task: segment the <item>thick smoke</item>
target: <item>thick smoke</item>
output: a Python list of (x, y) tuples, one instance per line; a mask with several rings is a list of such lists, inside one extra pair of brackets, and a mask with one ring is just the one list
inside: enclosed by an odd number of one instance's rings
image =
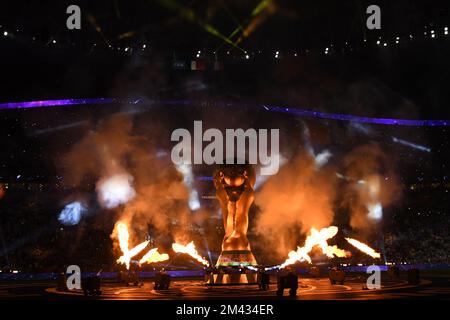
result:
[(299, 244), (299, 236), (308, 231), (311, 227), (322, 228), (330, 225), (334, 217), (333, 205), (335, 194), (335, 182), (333, 169), (329, 167), (318, 170), (313, 155), (303, 150), (301, 153), (282, 167), (278, 174), (269, 178), (255, 197), (255, 202), (261, 210), (261, 214), (257, 218), (254, 231), (264, 239), (264, 243), (273, 247), (264, 249), (268, 252), (276, 252), (279, 257), (285, 257), (287, 253)]
[(370, 144), (360, 146), (354, 149), (343, 158), (343, 171), (351, 181), (344, 186), (342, 206), (350, 211), (350, 224), (352, 228), (363, 231), (375, 228), (381, 219), (383, 214), (383, 208), (397, 202), (401, 196), (401, 185), (398, 178), (392, 158), (386, 155), (377, 144)]
[[(254, 202), (260, 213), (251, 217), (252, 231), (250, 235), (259, 238), (251, 244), (255, 249), (259, 246), (266, 260), (284, 259), (287, 253), (303, 243), (303, 237), (312, 227), (321, 228), (332, 225), (337, 212), (349, 215), (351, 228), (361, 232), (376, 227), (383, 214), (383, 209), (399, 200), (401, 192), (393, 163), (377, 145), (362, 145), (341, 156), (324, 149), (315, 152), (307, 140), (296, 155), (290, 155), (277, 174), (267, 179), (257, 191)], [(215, 229), (208, 225), (209, 211), (200, 208), (198, 215), (192, 215), (190, 205), (198, 206), (186, 181), (192, 182), (192, 173), (189, 168), (176, 168), (172, 163), (167, 152), (161, 152), (157, 142), (161, 132), (160, 127), (139, 136), (132, 120), (124, 116), (113, 116), (79, 141), (63, 159), (66, 183), (75, 188), (85, 188), (86, 181), (94, 181), (91, 190), (95, 188), (101, 204), (113, 216), (112, 221), (122, 221), (129, 226), (131, 246), (142, 242), (151, 230), (184, 242), (192, 240), (186, 227), (191, 223), (201, 224), (208, 234), (206, 238), (218, 237), (213, 242), (221, 243)], [(114, 241), (117, 235), (115, 230), (111, 235)], [(106, 190), (107, 197), (101, 193)], [(111, 204), (111, 200), (118, 201)]]
[[(62, 163), (65, 169), (66, 182), (72, 187), (82, 188), (85, 181), (94, 179), (99, 203), (103, 208), (108, 209), (117, 208), (109, 214), (114, 215), (114, 221), (124, 221), (128, 226), (132, 245), (143, 241), (147, 235), (150, 227), (162, 234), (174, 235), (186, 226), (190, 211), (188, 206), (189, 194), (188, 190), (183, 182), (183, 175), (176, 170), (169, 158), (160, 155), (155, 142), (134, 133), (133, 122), (130, 118), (122, 115), (114, 115), (100, 125), (98, 129), (89, 133), (75, 145), (63, 159)], [(111, 238), (116, 239), (116, 232), (114, 231)], [(145, 134), (151, 138), (152, 134)]]
[(318, 165), (316, 158), (307, 148), (284, 165), (278, 174), (268, 179), (256, 196), (255, 201), (261, 212), (256, 218), (253, 231), (260, 237), (259, 241), (265, 252), (272, 254), (271, 258), (277, 259), (286, 257), (287, 253), (303, 243), (301, 236), (309, 232), (310, 228), (320, 228), (332, 225), (335, 220), (337, 214), (347, 215), (352, 230), (366, 236), (378, 227), (383, 215), (383, 209), (397, 202), (401, 195), (401, 189), (392, 160), (375, 144), (358, 146), (343, 156), (340, 166), (329, 163), (324, 166)]
[(76, 144), (72, 148), (62, 159), (62, 163), (64, 174), (66, 184), (74, 187), (81, 186), (85, 180), (92, 176), (99, 177), (108, 177), (117, 174), (126, 173), (125, 164), (125, 158), (127, 154), (131, 154), (137, 143), (135, 137), (131, 134), (132, 128), (132, 124), (131, 120), (125, 117), (114, 116), (107, 121), (101, 124), (99, 129), (90, 132)]

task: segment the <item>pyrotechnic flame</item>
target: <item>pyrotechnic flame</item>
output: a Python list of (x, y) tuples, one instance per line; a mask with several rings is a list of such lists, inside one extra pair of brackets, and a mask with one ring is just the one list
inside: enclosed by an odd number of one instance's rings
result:
[(380, 258), (381, 255), (367, 245), (357, 240), (350, 238), (346, 238), (346, 239), (351, 245), (370, 256), (373, 258)]
[(117, 263), (125, 264), (127, 269), (129, 269), (130, 265), (131, 258), (133, 257), (145, 249), (149, 242), (150, 241), (145, 241), (136, 246), (130, 250), (129, 247), (129, 235), (128, 228), (126, 224), (122, 222), (117, 222), (117, 228), (119, 243), (120, 248), (123, 254), (117, 261)]
[(197, 251), (193, 242), (193, 241), (186, 245), (182, 245), (178, 243), (173, 243), (172, 246), (174, 252), (179, 253), (184, 253), (189, 255), (195, 259), (199, 262), (206, 266), (209, 266), (209, 262), (199, 255)]
[(144, 255), (139, 262), (139, 264), (150, 263), (154, 263), (168, 260), (169, 258), (168, 254), (161, 254), (158, 252), (158, 248), (153, 248)]
[(297, 247), (297, 250), (289, 252), (288, 258), (284, 263), (279, 266), (279, 268), (284, 268), (289, 265), (293, 264), (298, 261), (306, 261), (310, 264), (312, 262), (311, 258), (309, 254), (314, 247), (319, 247), (322, 251), (327, 257), (331, 258), (335, 256), (340, 257), (345, 257), (350, 256), (350, 253), (344, 250), (338, 248), (336, 245), (332, 246), (328, 246), (327, 240), (332, 238), (338, 233), (338, 228), (334, 226), (331, 226), (327, 228), (322, 228), (319, 232), (316, 228), (311, 228), (310, 235), (306, 238), (304, 247)]

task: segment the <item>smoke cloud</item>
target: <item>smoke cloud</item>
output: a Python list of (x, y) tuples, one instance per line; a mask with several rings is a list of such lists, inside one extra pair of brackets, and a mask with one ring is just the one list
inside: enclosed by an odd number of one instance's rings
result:
[(330, 225), (334, 216), (333, 203), (335, 196), (335, 181), (332, 168), (327, 167), (317, 171), (314, 157), (306, 151), (301, 151), (299, 155), (283, 166), (278, 174), (268, 179), (256, 196), (255, 202), (261, 210), (261, 214), (257, 218), (253, 231), (264, 239), (264, 244), (272, 247), (264, 250), (268, 252), (276, 252), (279, 257), (285, 257), (287, 252), (295, 248), (299, 243), (299, 237), (302, 233), (306, 233), (311, 227), (320, 228)]
[[(254, 200), (261, 212), (256, 217), (253, 232), (261, 239), (259, 245), (264, 248), (264, 252), (272, 254), (271, 259), (278, 259), (286, 257), (287, 253), (303, 243), (305, 234), (313, 227), (318, 229), (332, 225), (335, 220), (337, 214), (347, 216), (352, 230), (356, 233), (360, 232), (367, 236), (378, 227), (383, 215), (383, 208), (396, 203), (401, 198), (401, 185), (397, 176), (394, 163), (375, 143), (357, 147), (343, 155), (341, 163), (336, 164), (328, 163), (322, 166), (317, 166), (317, 157), (306, 148), (284, 165), (278, 174), (268, 179), (257, 194)], [(347, 179), (337, 179), (340, 175)], [(336, 173), (343, 171), (344, 175)]]
[[(189, 191), (183, 181), (183, 176), (172, 164), (168, 156), (161, 155), (151, 134), (146, 133), (144, 137), (135, 133), (132, 120), (124, 115), (113, 115), (101, 124), (96, 130), (89, 133), (76, 144), (62, 160), (62, 165), (65, 171), (66, 183), (75, 188), (82, 188), (85, 181), (94, 179), (98, 199), (101, 206), (107, 209), (116, 208), (113, 212), (107, 214), (114, 215), (114, 221), (121, 221), (127, 224), (130, 234), (130, 243), (135, 244), (142, 242), (148, 234), (150, 229), (157, 230), (158, 234), (163, 234), (174, 236), (185, 226), (189, 219)], [(116, 241), (117, 233), (115, 229), (111, 236)]]
[(376, 227), (383, 214), (382, 209), (400, 200), (401, 196), (401, 185), (392, 158), (386, 155), (377, 144), (366, 144), (358, 147), (354, 149), (343, 158), (343, 169), (346, 176), (351, 178), (351, 183), (346, 184), (343, 190), (343, 195), (342, 206), (349, 209), (351, 214), (350, 225), (355, 229), (363, 231)]
[[(348, 215), (351, 228), (363, 232), (376, 227), (384, 214), (382, 210), (400, 200), (401, 190), (394, 163), (376, 144), (361, 145), (343, 154), (327, 148), (316, 154), (308, 138), (303, 148), (290, 149), (298, 152), (284, 159), (284, 164), (276, 175), (270, 177), (259, 186), (255, 198), (255, 205), (250, 214), (251, 231), (248, 237), (257, 237), (256, 241), (252, 241), (252, 248), (264, 253), (261, 262), (285, 259), (287, 253), (303, 243), (305, 234), (313, 227), (318, 229), (333, 225), (337, 212)], [(152, 126), (141, 134), (137, 134), (136, 123), (124, 115), (110, 117), (78, 142), (61, 161), (65, 171), (65, 182), (73, 188), (84, 188), (86, 181), (92, 180), (100, 203), (114, 217), (113, 222), (121, 221), (128, 226), (130, 234), (130, 246), (142, 242), (149, 233), (156, 238), (161, 235), (186, 243), (192, 239), (187, 226), (192, 223), (203, 226), (204, 245), (213, 244), (219, 246), (221, 237), (210, 220), (212, 208), (199, 208), (198, 197), (191, 185), (194, 181), (192, 168), (176, 168), (171, 161), (169, 152), (160, 152), (168, 147), (158, 145), (161, 129)], [(117, 248), (117, 229), (110, 234)], [(339, 175), (346, 179), (338, 179)]]

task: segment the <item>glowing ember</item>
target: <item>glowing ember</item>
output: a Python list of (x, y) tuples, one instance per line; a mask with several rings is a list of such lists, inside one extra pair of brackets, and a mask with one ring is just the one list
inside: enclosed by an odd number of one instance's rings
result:
[(279, 268), (283, 268), (289, 265), (293, 264), (298, 261), (306, 261), (310, 264), (312, 262), (309, 254), (314, 247), (319, 247), (326, 256), (331, 258), (335, 256), (340, 257), (346, 257), (350, 256), (350, 253), (344, 250), (338, 248), (336, 245), (332, 246), (328, 246), (327, 240), (332, 238), (338, 233), (338, 228), (334, 226), (331, 226), (327, 228), (322, 228), (319, 232), (316, 228), (311, 228), (310, 235), (306, 238), (304, 247), (298, 247), (296, 251), (291, 251), (288, 255), (288, 259), (284, 263), (279, 266)]
[(195, 259), (199, 262), (206, 266), (209, 266), (209, 262), (199, 255), (197, 251), (193, 242), (190, 242), (190, 243), (186, 245), (182, 245), (177, 243), (173, 243), (172, 246), (174, 252), (179, 253), (184, 253), (189, 255)]
[(131, 257), (133, 257), (145, 249), (149, 242), (150, 241), (145, 241), (141, 243), (132, 249), (129, 249), (129, 235), (128, 228), (126, 224), (122, 222), (118, 222), (116, 226), (117, 229), (120, 248), (123, 254), (117, 261), (117, 263), (125, 264), (128, 270), (130, 266)]
[(346, 238), (346, 239), (351, 245), (370, 256), (373, 258), (380, 258), (380, 253), (378, 253), (367, 245), (357, 240), (350, 238)]
[(144, 255), (139, 262), (139, 264), (150, 263), (154, 263), (168, 260), (169, 258), (168, 254), (161, 254), (158, 252), (158, 248), (153, 248)]

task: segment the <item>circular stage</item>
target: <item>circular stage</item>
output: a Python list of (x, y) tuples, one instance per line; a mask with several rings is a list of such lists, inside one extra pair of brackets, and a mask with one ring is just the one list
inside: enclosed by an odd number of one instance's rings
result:
[[(81, 290), (62, 292), (53, 287), (47, 288), (44, 293), (48, 297), (75, 299), (102, 299), (125, 300), (177, 300), (236, 299), (287, 299), (310, 300), (337, 300), (346, 299), (355, 300), (382, 299), (394, 299), (434, 296), (431, 281), (424, 280), (418, 285), (409, 285), (405, 280), (382, 280), (382, 288), (375, 290), (363, 290), (363, 282), (357, 277), (346, 279), (345, 285), (331, 285), (327, 278), (303, 278), (299, 280), (299, 286), (296, 298), (290, 298), (286, 289), (283, 298), (276, 297), (276, 284), (272, 283), (268, 291), (262, 291), (255, 285), (208, 286), (201, 280), (174, 280), (168, 290), (154, 290), (154, 285), (152, 281), (144, 281), (137, 287), (129, 287), (116, 283), (102, 283), (102, 294), (97, 297), (85, 297)], [(435, 290), (438, 295), (443, 294), (450, 295), (450, 290), (443, 292)]]

